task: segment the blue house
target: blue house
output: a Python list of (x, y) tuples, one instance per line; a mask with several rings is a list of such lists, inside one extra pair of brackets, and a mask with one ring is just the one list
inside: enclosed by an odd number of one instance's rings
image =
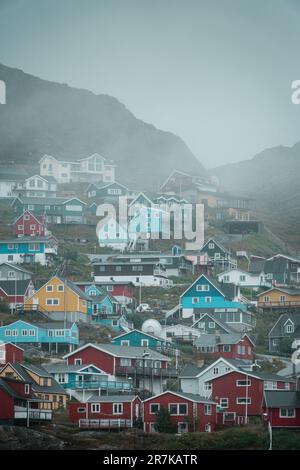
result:
[(18, 320), (14, 322), (0, 327), (0, 341), (13, 343), (14, 344), (26, 344), (35, 345), (39, 347), (44, 345), (48, 348), (49, 352), (59, 352), (59, 350), (67, 350), (72, 351), (79, 343), (79, 331), (76, 323), (60, 322), (30, 323), (23, 320)]
[(171, 348), (170, 341), (163, 338), (160, 338), (155, 336), (136, 329), (127, 332), (122, 334), (112, 339), (111, 343), (116, 345), (123, 346), (128, 346), (143, 347), (155, 350), (162, 351), (166, 352), (166, 350)]
[(44, 364), (43, 366), (63, 388), (67, 390), (70, 395), (80, 400), (84, 399), (83, 401), (93, 394), (103, 392), (106, 394), (111, 391), (116, 392), (128, 392), (132, 390), (132, 383), (128, 381), (118, 381), (114, 380), (105, 372), (93, 364), (77, 365), (68, 365), (65, 361), (64, 363), (48, 364)]
[(124, 313), (124, 306), (119, 303), (116, 299), (105, 290), (100, 288), (94, 284), (85, 286), (85, 293), (93, 300), (92, 305), (92, 320), (96, 323), (109, 327), (117, 331), (124, 331), (122, 327), (128, 328), (129, 324)]
[(236, 299), (235, 290), (234, 286), (229, 284), (220, 285), (217, 281), (210, 278), (202, 273), (180, 297), (180, 306), (182, 310), (182, 317), (185, 318), (193, 317), (194, 321), (201, 317), (204, 313), (211, 313), (225, 323), (239, 330), (250, 329), (255, 326), (255, 316), (251, 313), (247, 311), (247, 305), (241, 302)]
[(15, 264), (26, 263), (39, 263), (42, 265), (46, 265), (49, 259), (57, 254), (57, 241), (52, 237), (23, 237), (6, 240), (0, 240), (0, 262), (17, 263)]

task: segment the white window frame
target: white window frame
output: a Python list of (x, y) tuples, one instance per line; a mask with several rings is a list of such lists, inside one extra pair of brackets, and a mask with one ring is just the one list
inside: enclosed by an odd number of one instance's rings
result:
[(251, 405), (251, 397), (237, 397), (236, 400), (236, 404), (239, 405)]
[[(186, 403), (169, 403), (168, 405), (168, 409), (171, 416), (187, 416), (188, 414), (188, 404)], [(170, 409), (172, 405), (177, 407), (177, 409), (176, 413), (171, 413)], [(186, 407), (186, 411), (185, 413), (181, 413), (179, 412), (180, 406), (184, 406)]]
[[(289, 419), (295, 418), (296, 416), (296, 412), (295, 408), (291, 407), (281, 407), (279, 411), (279, 414), (280, 418)], [(293, 410), (293, 416), (285, 415), (282, 414), (283, 409), (284, 410)]]
[(124, 412), (124, 408), (123, 403), (115, 402), (117, 403), (113, 403), (113, 415), (122, 415)]
[[(149, 414), (154, 415), (156, 415), (160, 410), (160, 403), (150, 403), (149, 412)], [(152, 406), (154, 405), (158, 407), (157, 411), (153, 412), (155, 411), (152, 411)]]
[(91, 413), (100, 413), (101, 411), (101, 404), (99, 403), (92, 403), (91, 406)]

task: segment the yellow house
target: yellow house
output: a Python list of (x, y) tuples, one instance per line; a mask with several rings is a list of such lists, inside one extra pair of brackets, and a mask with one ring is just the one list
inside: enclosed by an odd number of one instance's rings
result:
[(59, 320), (73, 322), (83, 321), (85, 322), (89, 321), (92, 310), (92, 304), (93, 300), (71, 281), (54, 276), (24, 302), (24, 307), (25, 311), (34, 310), (38, 310), (46, 312), (48, 317), (54, 320)]
[(14, 364), (7, 363), (0, 373), (0, 377), (9, 377), (14, 379), (31, 383), (32, 391), (36, 397), (40, 399), (39, 405), (39, 409), (48, 410), (54, 410), (66, 407), (67, 397), (66, 392), (58, 382), (42, 367), (30, 364), (12, 363)]
[(280, 309), (300, 309), (300, 289), (284, 288), (278, 287), (274, 287), (261, 293), (257, 296), (258, 300), (258, 308), (265, 310)]

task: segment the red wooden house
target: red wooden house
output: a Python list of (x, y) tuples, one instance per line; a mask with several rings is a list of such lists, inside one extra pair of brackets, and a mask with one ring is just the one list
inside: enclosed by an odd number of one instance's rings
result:
[(130, 395), (124, 395), (98, 396), (96, 395), (89, 398), (86, 403), (72, 402), (69, 406), (69, 418), (72, 423), (78, 423), (81, 428), (96, 428), (100, 429), (111, 428), (132, 428), (136, 421), (142, 417), (142, 402), (138, 396)]
[(144, 401), (144, 432), (156, 432), (156, 416), (159, 410), (163, 407), (169, 411), (172, 423), (176, 426), (178, 433), (191, 432), (210, 432), (215, 430), (217, 413), (216, 408), (217, 404), (211, 399), (204, 398), (198, 395), (191, 394), (180, 392), (166, 391)]
[(300, 391), (268, 391), (270, 390), (264, 392), (263, 409), (263, 415), (265, 426), (270, 422), (271, 426), (275, 428), (300, 428)]
[(12, 363), (19, 362), (23, 362), (24, 356), (24, 350), (20, 347), (14, 344), (10, 343), (1, 343), (0, 341), (0, 365), (4, 365), (9, 362)]
[(37, 216), (33, 215), (29, 210), (25, 210), (23, 214), (16, 219), (13, 224), (14, 230), (14, 234), (19, 237), (24, 236), (46, 236), (46, 215)]
[(293, 380), (282, 377), (275, 374), (269, 374), (257, 372), (233, 371), (211, 379), (210, 381), (211, 391), (211, 398), (218, 403), (218, 424), (243, 424), (248, 422), (250, 416), (261, 416), (262, 412), (263, 399), (265, 390), (281, 390), (286, 391), (291, 390), (294, 386)]
[(207, 354), (216, 359), (220, 357), (227, 359), (239, 359), (253, 361), (254, 359), (254, 355), (253, 350), (255, 345), (254, 342), (250, 336), (246, 334), (236, 333), (226, 333), (224, 334), (204, 334), (195, 340), (194, 345), (200, 353)]
[(0, 424), (28, 424), (26, 423), (48, 420), (52, 420), (52, 412), (38, 409), (40, 400), (34, 397), (32, 392), (31, 385), (29, 382), (17, 380), (9, 377), (0, 377)]
[(152, 393), (160, 393), (166, 383), (167, 379), (177, 377), (177, 370), (170, 368), (169, 366), (171, 359), (154, 350), (142, 347), (125, 346), (125, 347), (112, 344), (94, 344), (89, 343), (68, 354), (64, 357), (69, 365), (93, 364), (105, 372), (121, 380), (130, 378), (135, 389), (142, 389), (150, 391)]

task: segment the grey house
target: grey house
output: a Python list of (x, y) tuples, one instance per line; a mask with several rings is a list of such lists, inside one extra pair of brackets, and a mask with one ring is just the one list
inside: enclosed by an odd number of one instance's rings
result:
[(5, 262), (1, 263), (0, 264), (0, 279), (1, 281), (12, 280), (20, 281), (27, 280), (31, 280), (32, 276), (31, 272), (16, 265), (13, 265), (9, 263)]
[(281, 315), (272, 328), (269, 333), (269, 351), (273, 353), (276, 352), (280, 352), (283, 344), (288, 345), (292, 345), (293, 341), (300, 338), (300, 312), (296, 313), (285, 313)]

